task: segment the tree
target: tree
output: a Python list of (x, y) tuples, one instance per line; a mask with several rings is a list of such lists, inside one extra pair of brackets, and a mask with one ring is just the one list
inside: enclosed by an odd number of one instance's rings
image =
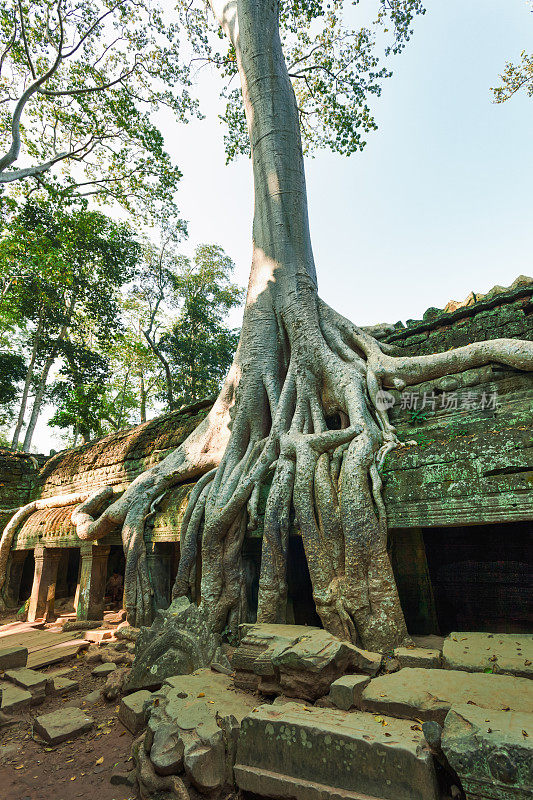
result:
[[(204, 245), (197, 246), (192, 260), (178, 253), (174, 238), (167, 235), (160, 247), (145, 245), (144, 259), (135, 291), (139, 320), (145, 339), (163, 371), (165, 386), (163, 396), (169, 409), (201, 399), (218, 390), (231, 361), (238, 342), (238, 335), (226, 327), (224, 320), (228, 312), (243, 300), (243, 291), (229, 280), (235, 265), (218, 245)], [(172, 322), (172, 316), (177, 312), (178, 316)]]
[(527, 92), (528, 96), (533, 97), (533, 54), (529, 54), (525, 51), (521, 52), (521, 60), (517, 65), (510, 61), (506, 65), (504, 71), (500, 76), (501, 82), (500, 86), (492, 89), (495, 101), (500, 104), (511, 98), (514, 94), (523, 89)]
[[(525, 50), (521, 52), (520, 61), (516, 64), (510, 61), (506, 63), (504, 71), (500, 76), (501, 84), (497, 87), (491, 89), (496, 103), (502, 103), (509, 99), (515, 94), (523, 89), (527, 92), (528, 96), (533, 97), (533, 54), (527, 53)], [(533, 6), (530, 11), (533, 13)]]
[(24, 441), (24, 449), (28, 452), (47, 387), (48, 376), (53, 365), (60, 356), (72, 367), (78, 355), (84, 351), (80, 347), (84, 333), (90, 334), (95, 340), (105, 340), (120, 322), (117, 292), (119, 287), (132, 276), (139, 249), (126, 225), (116, 223), (98, 212), (90, 212), (83, 209), (62, 210), (55, 205), (28, 202), (20, 212), (14, 215), (0, 243), (0, 273), (7, 289), (0, 303), (0, 321), (12, 328), (14, 318), (19, 318), (19, 328), (26, 330), (25, 348), (29, 356), (12, 447), (16, 447), (23, 427), (29, 395), (33, 387), (35, 395)]
[(218, 392), (223, 379), (232, 361), (240, 334), (227, 328), (224, 321), (228, 312), (243, 300), (243, 291), (236, 285), (229, 281), (235, 265), (218, 245), (201, 245), (196, 248), (192, 262), (183, 256), (178, 259), (174, 295), (176, 301), (181, 303), (180, 313), (169, 331), (163, 334), (159, 346), (168, 359), (172, 378), (174, 402), (176, 406), (189, 404)]
[[(502, 339), (477, 343), (434, 355), (395, 358), (385, 346), (330, 308), (319, 296), (308, 222), (301, 131), (309, 138), (313, 127), (299, 126), (302, 114), (320, 111), (318, 141), (347, 154), (362, 144), (355, 129), (368, 124), (364, 99), (378, 78), (365, 85), (365, 76), (377, 74), (371, 33), (352, 34), (340, 22), (341, 2), (311, 2), (280, 4), (263, 0), (211, 1), (212, 12), (229, 45), (222, 68), (239, 72), (254, 174), (254, 210), (252, 266), (239, 346), (219, 396), (203, 423), (170, 455), (132, 482), (122, 497), (101, 511), (113, 493), (103, 488), (78, 507), (72, 516), (80, 538), (94, 540), (120, 526), (127, 556), (125, 592), (128, 618), (136, 624), (149, 622), (153, 611), (143, 541), (145, 519), (169, 487), (198, 477), (182, 524), (181, 557), (173, 595), (194, 597), (214, 643), (228, 622), (233, 628), (242, 617), (244, 577), (240, 552), (246, 528), (257, 525), (258, 498), (264, 486), (267, 496), (264, 518), (258, 616), (259, 621), (282, 622), (285, 616), (287, 547), (291, 504), (302, 536), (317, 610), (328, 631), (372, 649), (390, 649), (408, 635), (387, 551), (386, 520), (379, 469), (385, 455), (400, 443), (377, 399), (383, 386), (398, 389), (493, 361), (528, 371), (533, 367), (533, 343)], [(393, 34), (392, 48), (400, 49), (409, 37), (413, 15), (422, 9), (416, 2), (382, 0), (378, 5), (380, 22)], [(191, 586), (199, 531), (201, 535), (201, 596), (197, 599)], [(312, 45), (295, 60), (298, 42)], [(196, 15), (196, 37), (203, 30)]]
[(24, 378), (25, 368), (24, 358), (18, 354), (10, 352), (0, 352), (0, 424), (4, 425), (11, 421), (12, 413), (10, 405), (16, 399), (17, 393), (17, 384)]
[[(67, 195), (74, 192), (109, 202), (118, 201), (130, 211), (140, 209), (150, 215), (161, 215), (175, 209), (173, 195), (180, 173), (164, 150), (162, 134), (150, 119), (150, 113), (164, 105), (181, 121), (196, 113), (196, 104), (188, 94), (188, 68), (179, 62), (176, 26), (165, 24), (161, 10), (150, 0), (93, 0), (81, 3), (77, 0), (2, 0), (0, 7), (0, 92), (2, 107), (0, 118), (0, 185), (32, 178), (37, 184)], [(57, 165), (69, 167), (66, 177), (54, 169)], [(18, 166), (22, 156), (31, 164)]]

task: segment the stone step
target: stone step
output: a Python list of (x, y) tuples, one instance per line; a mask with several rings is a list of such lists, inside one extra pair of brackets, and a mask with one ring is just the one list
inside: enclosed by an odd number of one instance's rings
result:
[(48, 743), (53, 745), (82, 734), (91, 729), (93, 725), (93, 719), (80, 709), (75, 707), (63, 708), (57, 711), (37, 717), (33, 720), (33, 730)]
[(0, 682), (1, 710), (6, 713), (12, 713), (29, 707), (32, 700), (32, 694), (28, 691), (10, 683), (4, 682)]
[(439, 798), (432, 758), (426, 749), (420, 728), (407, 721), (357, 712), (345, 713), (335, 709), (317, 708), (289, 703), (275, 706), (263, 705), (242, 720), (234, 774), (239, 788), (262, 796), (303, 800), (434, 800)]
[(43, 700), (46, 694), (53, 692), (53, 681), (48, 675), (29, 668), (24, 667), (17, 669), (5, 671), (5, 678), (22, 688), (30, 692), (34, 702), (39, 702)]
[(390, 715), (396, 717), (410, 719), (434, 720), (442, 724), (452, 705), (458, 704), (472, 704), (480, 707), (501, 710), (505, 708), (515, 711), (533, 712), (533, 682), (525, 678), (510, 676), (437, 669), (404, 668), (397, 672), (374, 679), (363, 691), (362, 704), (364, 709), (373, 713)]
[(441, 665), (441, 654), (440, 650), (415, 647), (411, 648), (407, 647), (397, 647), (394, 651), (394, 655), (399, 661), (400, 668), (408, 667), (419, 668), (439, 668)]
[(491, 670), (497, 674), (504, 674), (522, 677), (533, 677), (533, 634), (497, 634), (475, 632), (471, 633), (451, 633), (444, 643), (443, 648), (443, 666), (448, 669), (461, 670), (473, 672), (484, 672)]
[(146, 715), (144, 704), (151, 699), (152, 695), (148, 690), (141, 690), (122, 698), (119, 708), (118, 718), (127, 729), (136, 737), (146, 725)]
[(458, 705), (452, 707), (445, 720), (441, 743), (444, 752), (451, 766), (457, 773), (468, 798), (482, 798), (488, 800), (530, 800), (533, 796), (533, 714), (488, 710), (469, 705)]

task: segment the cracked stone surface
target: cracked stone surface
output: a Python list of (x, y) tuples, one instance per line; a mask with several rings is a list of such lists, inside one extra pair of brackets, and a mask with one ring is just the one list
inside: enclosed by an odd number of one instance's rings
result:
[(363, 692), (363, 708), (374, 713), (388, 714), (402, 718), (432, 720), (442, 723), (453, 704), (468, 704), (498, 710), (508, 708), (513, 711), (533, 712), (533, 682), (525, 678), (503, 675), (476, 673), (472, 674), (462, 671), (434, 669), (405, 668), (395, 673), (374, 678)]
[[(144, 739), (144, 748), (157, 775), (162, 776), (185, 774), (194, 787), (201, 792), (208, 793), (233, 784), (233, 765), (241, 719), (255, 707), (257, 700), (252, 696), (236, 690), (233, 686), (230, 677), (207, 669), (201, 669), (192, 674), (167, 678), (162, 689), (151, 695), (152, 706), (148, 708), (149, 719)], [(139, 764), (136, 765), (139, 779)]]
[(33, 730), (47, 742), (51, 744), (56, 744), (86, 732), (91, 729), (94, 720), (78, 708), (64, 708), (54, 712), (36, 717), (33, 721)]
[(312, 708), (294, 703), (281, 705), (262, 705), (242, 721), (235, 767), (235, 778), (240, 789), (264, 796), (302, 800), (336, 800), (340, 798), (379, 798), (383, 800), (438, 800), (438, 794), (432, 758), (425, 748), (421, 731), (412, 729), (411, 722), (357, 712), (345, 713), (336, 709)]
[(477, 632), (467, 633), (458, 633), (451, 633), (444, 642), (443, 649), (443, 666), (448, 669), (463, 670), (473, 672), (484, 672), (490, 669), (497, 674), (504, 674), (522, 677), (533, 677), (533, 634), (497, 634)]

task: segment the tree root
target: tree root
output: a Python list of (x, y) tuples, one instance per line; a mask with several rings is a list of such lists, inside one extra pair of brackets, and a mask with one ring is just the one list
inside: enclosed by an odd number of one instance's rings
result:
[[(407, 639), (407, 631), (387, 550), (387, 525), (379, 471), (387, 452), (402, 444), (377, 399), (384, 386), (396, 389), (494, 361), (522, 369), (533, 369), (533, 343), (504, 339), (473, 344), (433, 356), (394, 357), (378, 341), (329, 308), (315, 295), (306, 324), (276, 317), (277, 345), (266, 350), (262, 343), (250, 344), (246, 360), (240, 350), (212, 413), (179, 449), (132, 483), (124, 495), (95, 520), (92, 513), (102, 497), (95, 494), (72, 514), (81, 538), (97, 538), (120, 524), (127, 561), (125, 586), (128, 618), (142, 625), (151, 620), (151, 589), (146, 571), (143, 538), (145, 519), (153, 512), (154, 502), (172, 485), (201, 475), (192, 492), (182, 525), (181, 558), (172, 597), (185, 596), (200, 603), (214, 633), (220, 634), (226, 626), (235, 627), (243, 617), (244, 587), (241, 548), (246, 529), (257, 527), (260, 488), (269, 484), (264, 520), (258, 611), (259, 621), (284, 622), (286, 617), (288, 540), (291, 508), (294, 509), (310, 573), (317, 612), (329, 632), (370, 649), (387, 650)], [(196, 566), (201, 549), (201, 598), (196, 597)]]

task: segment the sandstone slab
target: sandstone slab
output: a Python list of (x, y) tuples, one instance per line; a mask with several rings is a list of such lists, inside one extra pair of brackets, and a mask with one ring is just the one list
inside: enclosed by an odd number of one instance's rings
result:
[(28, 651), (26, 647), (18, 646), (12, 646), (14, 647), (0, 648), (0, 671), (11, 669), (14, 669), (26, 666), (28, 657)]
[(439, 668), (441, 665), (441, 654), (439, 650), (423, 648), (417, 648), (397, 647), (394, 651), (394, 655), (398, 660), (400, 668), (408, 667), (419, 668)]
[(28, 708), (33, 699), (32, 694), (28, 691), (17, 686), (6, 682), (0, 682), (0, 691), (1, 711), (5, 713), (12, 713), (23, 709)]
[(363, 690), (363, 709), (375, 713), (410, 719), (434, 720), (442, 724), (452, 705), (459, 704), (470, 704), (485, 708), (500, 710), (506, 708), (515, 711), (533, 712), (533, 683), (527, 679), (512, 676), (434, 669), (404, 668), (398, 672), (376, 678)]
[(242, 790), (265, 796), (303, 800), (409, 800), (437, 800), (438, 794), (432, 758), (425, 749), (421, 733), (412, 729), (408, 721), (375, 716), (356, 711), (348, 714), (336, 709), (313, 708), (291, 703), (281, 706), (263, 706), (242, 720), (234, 772), (237, 784)]
[(60, 693), (64, 693), (77, 690), (79, 687), (79, 682), (62, 676), (58, 676), (53, 678), (53, 690), (56, 694)]
[(347, 672), (361, 672), (374, 675), (381, 665), (381, 655), (361, 650), (353, 645), (342, 641), (324, 630), (310, 626), (264, 624), (241, 625), (242, 636), (240, 644), (233, 654), (232, 665), (235, 670), (235, 685), (242, 689), (257, 690), (268, 695), (283, 695), (311, 700), (315, 700), (327, 693), (332, 682)]
[(47, 692), (53, 692), (53, 681), (45, 674), (29, 668), (23, 667), (18, 669), (8, 670), (4, 673), (6, 678), (18, 686), (30, 692), (34, 702), (41, 702), (44, 698)]
[(57, 744), (68, 739), (78, 736), (90, 730), (93, 724), (93, 719), (78, 708), (62, 708), (64, 709), (37, 717), (33, 720), (33, 730), (42, 738), (50, 744)]
[(457, 773), (469, 800), (529, 800), (533, 795), (533, 714), (487, 710), (468, 705), (458, 705), (452, 707), (445, 720), (441, 743), (444, 752), (450, 764)]
[(115, 662), (107, 662), (105, 663), (101, 663), (94, 667), (91, 674), (96, 677), (106, 677), (117, 669)]
[(362, 693), (370, 681), (370, 677), (363, 675), (345, 675), (333, 682), (330, 687), (328, 698), (335, 707), (346, 711), (352, 708), (361, 708), (362, 698)]
[(133, 735), (137, 735), (142, 731), (146, 724), (146, 714), (144, 709), (145, 703), (151, 699), (151, 693), (146, 690), (140, 690), (122, 699), (119, 707), (118, 718), (122, 723)]
[(491, 671), (497, 674), (515, 675), (521, 677), (533, 677), (533, 634), (496, 634), (476, 632), (472, 633), (453, 633), (444, 641), (443, 650), (443, 666), (448, 669), (462, 670), (473, 672), (484, 672)]

